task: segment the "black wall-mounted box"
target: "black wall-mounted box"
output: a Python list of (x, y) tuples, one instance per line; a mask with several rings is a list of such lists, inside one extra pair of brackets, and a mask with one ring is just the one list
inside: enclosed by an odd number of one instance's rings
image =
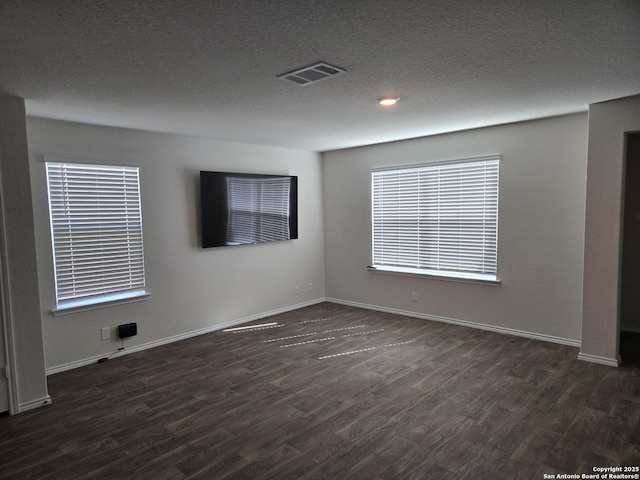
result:
[(118, 335), (121, 339), (137, 335), (137, 324), (135, 323), (130, 323), (126, 324), (120, 325), (118, 327)]

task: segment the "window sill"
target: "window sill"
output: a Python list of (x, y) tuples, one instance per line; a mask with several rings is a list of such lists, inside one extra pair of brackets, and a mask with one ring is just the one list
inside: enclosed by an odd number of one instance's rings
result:
[(439, 273), (435, 271), (414, 269), (399, 267), (377, 266), (368, 266), (367, 269), (373, 273), (413, 277), (426, 278), (438, 280), (465, 283), (469, 283), (494, 286), (500, 286), (502, 281), (489, 275), (475, 274), (459, 274), (455, 272)]
[(143, 301), (149, 299), (151, 294), (144, 290), (138, 290), (130, 292), (115, 294), (105, 295), (87, 300), (70, 301), (51, 310), (52, 315), (55, 317), (103, 308), (119, 305)]

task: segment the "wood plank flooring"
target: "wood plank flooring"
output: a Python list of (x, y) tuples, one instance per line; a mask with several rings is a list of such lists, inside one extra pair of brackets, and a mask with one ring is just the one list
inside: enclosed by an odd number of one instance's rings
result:
[(324, 303), (253, 322), (277, 322), (277, 326), (237, 332), (216, 332), (48, 377), (53, 405), (11, 417), (0, 417), (0, 479), (59, 480), (115, 479), (152, 480), (219, 479), (372, 479), (542, 479), (545, 473), (590, 474), (594, 466), (636, 466), (640, 464), (640, 368), (635, 364), (615, 368), (578, 361), (576, 348), (328, 303)]

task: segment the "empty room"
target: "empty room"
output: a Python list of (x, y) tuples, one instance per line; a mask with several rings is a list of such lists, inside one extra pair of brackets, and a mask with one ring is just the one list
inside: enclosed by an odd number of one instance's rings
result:
[(640, 479), (640, 70), (640, 2), (634, 0), (490, 1), (445, 0), (267, 1), (171, 0), (1, 0), (0, 5), (0, 389), (0, 479), (371, 479)]

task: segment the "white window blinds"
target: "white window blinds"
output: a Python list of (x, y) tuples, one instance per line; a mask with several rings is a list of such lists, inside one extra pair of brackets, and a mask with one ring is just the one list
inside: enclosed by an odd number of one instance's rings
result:
[(144, 289), (145, 283), (141, 205), (140, 198), (139, 169), (135, 167), (92, 165), (66, 163), (46, 162), (48, 184), (51, 227), (53, 243), (57, 302), (58, 307), (73, 306), (82, 298), (88, 303), (97, 303), (118, 294)]
[(372, 239), (373, 267), (410, 273), (418, 273), (484, 280), (497, 280), (498, 181), (499, 171), (499, 157), (478, 159), (372, 171)]

